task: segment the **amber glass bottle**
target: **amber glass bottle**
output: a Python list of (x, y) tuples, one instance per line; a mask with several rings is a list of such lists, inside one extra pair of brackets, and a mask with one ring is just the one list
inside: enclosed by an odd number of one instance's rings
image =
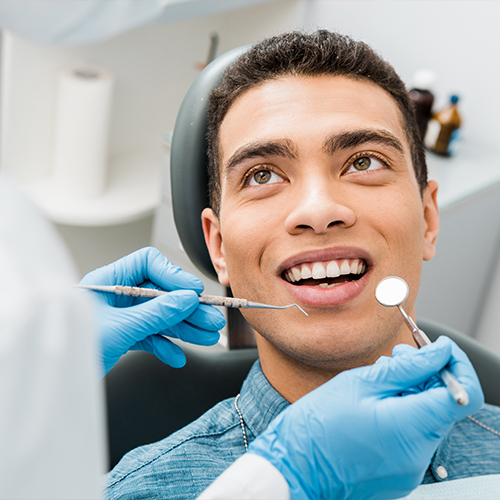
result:
[(413, 102), (418, 126), (422, 140), (424, 140), (426, 134), (428, 123), (432, 116), (432, 109), (434, 100), (434, 96), (431, 90), (435, 80), (435, 74), (429, 70), (422, 69), (416, 72), (414, 76), (414, 86), (409, 93), (410, 97)]
[(447, 156), (451, 156), (455, 153), (459, 137), (459, 132), (461, 124), (461, 118), (459, 113), (457, 104), (459, 99), (455, 94), (450, 99), (450, 104), (445, 108), (436, 114), (429, 123), (425, 139), (425, 144), (427, 148), (436, 153)]

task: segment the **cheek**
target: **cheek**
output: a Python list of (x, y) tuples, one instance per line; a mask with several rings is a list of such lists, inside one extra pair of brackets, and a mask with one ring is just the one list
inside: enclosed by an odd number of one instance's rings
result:
[(419, 198), (409, 197), (403, 193), (401, 196), (394, 196), (390, 199), (390, 203), (386, 203), (373, 210), (371, 216), (373, 223), (384, 239), (395, 270), (413, 280), (417, 279), (420, 275), (423, 258), (425, 229), (422, 204)]
[(239, 290), (247, 289), (254, 283), (261, 283), (260, 279), (255, 281), (256, 274), (261, 273), (262, 257), (267, 247), (271, 244), (277, 232), (279, 222), (272, 210), (263, 210), (247, 209), (243, 207), (226, 208), (225, 214), (221, 213), (222, 231), (227, 268), (231, 287), (235, 294)]

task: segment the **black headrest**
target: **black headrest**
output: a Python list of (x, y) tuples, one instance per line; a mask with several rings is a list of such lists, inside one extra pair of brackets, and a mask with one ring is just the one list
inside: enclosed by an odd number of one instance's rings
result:
[(225, 69), (229, 66), (243, 53), (249, 49), (248, 45), (230, 51), (218, 57), (202, 71), (190, 88), (183, 101), (177, 117), (173, 133), (171, 153), (171, 182), (173, 210), (176, 227), (183, 247), (192, 262), (207, 276), (217, 281), (217, 276), (212, 264), (205, 244), (201, 221), (201, 213), (203, 209), (209, 206), (207, 165), (208, 165), (206, 136), (207, 132), (207, 121), (208, 98), (212, 89), (220, 83)]

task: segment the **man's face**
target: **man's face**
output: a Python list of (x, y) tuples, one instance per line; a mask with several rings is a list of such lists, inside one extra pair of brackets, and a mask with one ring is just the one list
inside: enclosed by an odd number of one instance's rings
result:
[(382, 278), (393, 275), (405, 278), (411, 290), (404, 308), (412, 312), (420, 280), (422, 260), (432, 258), (438, 227), (435, 183), (429, 183), (422, 200), (414, 173), (408, 144), (396, 103), (383, 89), (368, 82), (339, 77), (289, 77), (263, 83), (240, 96), (230, 108), (220, 127), (221, 175), (221, 206), (219, 220), (209, 208), (202, 214), (207, 243), (221, 283), (232, 288), (234, 296), (276, 305), (297, 303), (309, 313), (308, 318), (294, 308), (285, 310), (245, 310), (245, 317), (261, 336), (258, 347), (321, 369), (344, 369), (375, 361), (382, 354), (389, 355), (394, 344), (411, 341), (398, 311), (380, 306), (374, 298), (375, 287)]

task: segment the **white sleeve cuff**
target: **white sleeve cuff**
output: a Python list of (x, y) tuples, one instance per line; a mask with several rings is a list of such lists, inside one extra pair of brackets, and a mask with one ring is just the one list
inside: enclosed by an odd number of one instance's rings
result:
[(199, 500), (290, 500), (290, 492), (288, 484), (283, 475), (279, 472), (277, 468), (261, 456), (251, 453), (246, 453), (236, 461), (225, 471), (199, 496)]

